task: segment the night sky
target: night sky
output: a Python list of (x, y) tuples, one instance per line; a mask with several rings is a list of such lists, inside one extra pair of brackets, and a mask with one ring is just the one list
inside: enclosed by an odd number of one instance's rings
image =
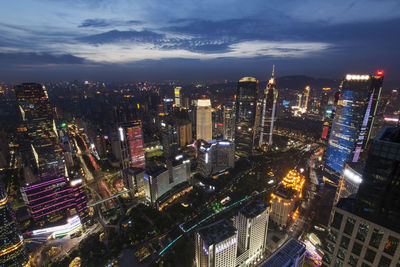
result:
[(96, 79), (113, 81), (178, 79), (191, 80), (212, 80), (237, 79), (244, 75), (249, 75), (266, 80), (270, 73), (273, 64), (277, 64), (277, 76), (302, 74), (317, 77), (338, 78), (349, 72), (372, 72), (378, 69), (385, 69), (387, 79), (400, 81), (400, 0), (337, 0), (333, 1), (317, 0), (196, 0), (142, 0), (138, 1), (118, 0), (3, 0), (0, 6), (0, 81), (48, 81), (64, 79)]

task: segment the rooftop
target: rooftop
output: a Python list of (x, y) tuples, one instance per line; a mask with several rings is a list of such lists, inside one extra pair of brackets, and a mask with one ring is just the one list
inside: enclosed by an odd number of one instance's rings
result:
[(240, 213), (242, 213), (245, 217), (249, 218), (253, 218), (259, 215), (267, 209), (267, 205), (264, 202), (260, 201), (252, 201), (247, 205), (240, 209)]
[(384, 141), (395, 143), (400, 143), (400, 127), (386, 127), (379, 133), (375, 139), (375, 140), (379, 140)]
[(240, 79), (239, 82), (257, 82), (257, 79), (253, 77), (244, 77)]
[(293, 198), (296, 194), (298, 192), (291, 188), (290, 187), (286, 188), (280, 185), (274, 193), (276, 195), (285, 199), (289, 199)]
[(223, 219), (212, 224), (201, 228), (197, 231), (200, 235), (203, 240), (206, 244), (211, 245), (219, 243), (235, 235), (237, 230), (236, 229), (231, 222), (225, 219)]
[(279, 267), (294, 266), (294, 262), (295, 263), (297, 258), (301, 257), (305, 252), (305, 247), (302, 243), (295, 239), (292, 238), (287, 241), (266, 260), (258, 267)]

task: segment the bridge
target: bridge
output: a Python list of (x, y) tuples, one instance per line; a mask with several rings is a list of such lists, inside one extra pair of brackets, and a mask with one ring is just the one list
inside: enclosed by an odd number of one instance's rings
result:
[(87, 205), (88, 207), (92, 207), (107, 201), (110, 200), (111, 200), (119, 196), (130, 192), (130, 190), (125, 190), (121, 192), (113, 195), (109, 197), (99, 200), (92, 202)]

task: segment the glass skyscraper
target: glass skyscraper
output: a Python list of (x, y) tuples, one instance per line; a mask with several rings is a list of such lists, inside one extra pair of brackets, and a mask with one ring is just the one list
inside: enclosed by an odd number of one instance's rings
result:
[(369, 139), (383, 83), (383, 75), (354, 75), (348, 74), (342, 82), (335, 116), (332, 125), (327, 149), (325, 166), (327, 170), (331, 172), (335, 178), (332, 179), (334, 183), (338, 184), (338, 178), (342, 170), (344, 163), (348, 161), (357, 162), (361, 153), (365, 148)]
[(261, 148), (273, 145), (272, 142), (273, 131), (276, 113), (276, 105), (278, 93), (274, 76), (274, 67), (273, 70), (272, 75), (269, 80), (264, 92), (262, 107), (261, 127), (261, 131), (259, 141), (259, 147)]
[(235, 138), (235, 147), (236, 155), (240, 157), (243, 156), (247, 156), (251, 155), (253, 150), (255, 146), (257, 122), (256, 121), (258, 90), (258, 80), (252, 77), (245, 77), (240, 79), (238, 83), (238, 88), (236, 98), (236, 105), (235, 109), (236, 113)]

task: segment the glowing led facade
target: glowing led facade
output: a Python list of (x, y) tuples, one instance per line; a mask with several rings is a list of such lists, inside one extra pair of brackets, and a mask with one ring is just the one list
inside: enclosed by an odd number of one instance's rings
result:
[(326, 155), (326, 169), (334, 173), (336, 178), (332, 181), (337, 184), (339, 175), (341, 173), (344, 163), (347, 161), (357, 162), (360, 156), (369, 140), (371, 131), (375, 116), (378, 101), (380, 97), (383, 81), (383, 75), (378, 75), (374, 76), (368, 75), (358, 75), (348, 74), (342, 82), (339, 98), (335, 115), (332, 125)]
[(121, 154), (122, 165), (123, 169), (128, 169), (129, 167), (138, 168), (145, 168), (145, 158), (143, 144), (142, 126), (141, 121), (137, 120), (139, 121), (135, 121), (123, 123), (118, 127), (118, 131), (120, 136)]
[(22, 266), (26, 264), (27, 260), (25, 253), (24, 242), (22, 237), (18, 229), (13, 211), (10, 204), (9, 204), (7, 195), (0, 189), (0, 251), (0, 266)]

